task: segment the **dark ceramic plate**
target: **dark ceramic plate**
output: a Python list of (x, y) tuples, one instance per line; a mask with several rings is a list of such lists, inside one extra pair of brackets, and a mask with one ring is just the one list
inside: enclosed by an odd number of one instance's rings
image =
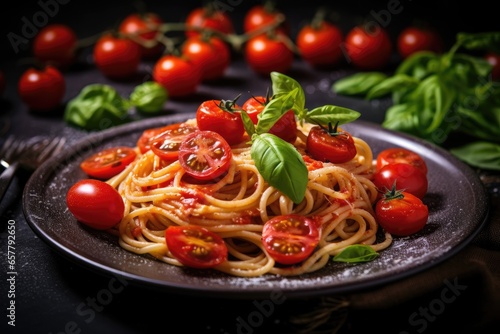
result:
[(467, 166), (442, 149), (415, 138), (386, 130), (375, 124), (357, 121), (343, 127), (369, 143), (373, 150), (374, 156), (383, 149), (394, 146), (401, 146), (415, 151), (424, 157), (428, 165), (429, 190), (424, 200), (430, 211), (428, 224), (421, 232), (410, 237), (396, 238), (391, 247), (381, 252), (379, 258), (369, 263), (349, 265), (330, 262), (328, 266), (316, 272), (298, 277), (267, 276), (255, 278), (240, 278), (213, 271), (204, 271), (175, 267), (144, 256), (133, 254), (119, 247), (116, 238), (105, 233), (88, 229), (75, 221), (65, 204), (65, 195), (70, 186), (86, 176), (79, 170), (79, 163), (87, 156), (104, 148), (116, 145), (134, 145), (144, 129), (181, 121), (194, 115), (174, 115), (129, 124), (91, 135), (80, 140), (63, 154), (46, 162), (30, 177), (23, 194), (23, 210), (29, 224), (36, 234), (51, 246), (78, 263), (112, 276), (117, 275), (132, 282), (177, 292), (243, 298), (268, 298), (273, 293), (279, 292), (291, 297), (312, 296), (348, 292), (394, 281), (427, 269), (455, 254), (472, 240), (486, 220), (489, 208), (485, 190), (477, 175)]

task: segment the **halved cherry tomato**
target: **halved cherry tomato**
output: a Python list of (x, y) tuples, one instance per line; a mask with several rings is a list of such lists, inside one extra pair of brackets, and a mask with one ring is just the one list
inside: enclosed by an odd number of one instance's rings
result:
[(186, 136), (179, 147), (178, 159), (187, 174), (199, 180), (211, 180), (216, 178), (227, 172), (231, 164), (232, 156), (231, 148), (225, 139), (218, 133), (211, 131), (197, 131)]
[(230, 34), (234, 32), (234, 27), (230, 17), (229, 16), (226, 11), (219, 9), (215, 6), (215, 2), (210, 2), (205, 6), (196, 8), (191, 11), (188, 15), (185, 22), (188, 28), (190, 27), (195, 29), (186, 29), (186, 37), (198, 36), (202, 33), (196, 29), (211, 29), (226, 34)]
[(197, 110), (196, 115), (197, 124), (200, 130), (207, 130), (216, 132), (222, 136), (230, 145), (238, 144), (242, 141), (245, 131), (240, 112), (241, 108), (237, 103), (237, 98), (233, 100), (207, 100), (201, 103)]
[(306, 149), (310, 156), (315, 159), (323, 162), (340, 163), (344, 163), (353, 159), (357, 152), (353, 138), (350, 133), (330, 127), (328, 129), (318, 125), (311, 128), (307, 138)]
[(81, 169), (88, 175), (100, 179), (108, 179), (116, 175), (125, 169), (129, 164), (135, 160), (136, 156), (136, 152), (133, 148), (124, 146), (113, 147), (108, 148), (94, 154), (83, 161), (80, 165)]
[(185, 226), (170, 226), (166, 229), (165, 234), (166, 243), (169, 250), (176, 259), (184, 265), (190, 267), (203, 269), (212, 268), (226, 261), (228, 256), (228, 252), (227, 247), (223, 239), (218, 235), (201, 226), (193, 225)]
[(425, 173), (427, 173), (427, 166), (424, 159), (420, 155), (415, 152), (408, 149), (397, 147), (392, 147), (394, 148), (389, 148), (382, 151), (377, 155), (376, 164), (376, 169), (378, 170), (388, 164), (399, 163), (406, 163), (411, 164), (420, 169)]
[(382, 198), (376, 204), (375, 210), (377, 222), (388, 232), (397, 236), (407, 236), (415, 233), (421, 230), (427, 223), (429, 214), (427, 206), (423, 203), (421, 199), (406, 191), (398, 192), (393, 189)]
[(374, 184), (381, 193), (391, 189), (395, 185), (398, 190), (400, 189), (413, 194), (414, 195), (419, 198), (423, 198), (427, 192), (428, 188), (428, 182), (426, 174), (420, 169), (408, 163), (395, 163), (386, 165), (374, 173), (373, 180)]
[[(289, 110), (273, 125), (269, 131), (269, 133), (273, 134), (288, 142), (293, 143), (296, 141), (297, 135), (297, 124), (294, 111), (293, 110)], [(265, 96), (257, 96), (249, 98), (242, 106), (242, 109), (246, 111), (248, 115), (254, 124), (257, 124), (258, 120), (257, 116), (262, 112), (266, 105), (270, 100), (270, 98)]]
[(264, 225), (262, 233), (262, 241), (266, 250), (273, 259), (277, 262), (286, 265), (296, 264), (308, 258), (314, 250), (319, 242), (320, 234), (319, 224), (316, 220), (300, 215), (294, 214), (276, 216), (267, 221)]
[(178, 155), (179, 148), (182, 142), (187, 135), (199, 130), (195, 127), (187, 124), (173, 124), (162, 128), (161, 132), (150, 138), (150, 146), (153, 152), (160, 157), (165, 160), (173, 160), (177, 159)]
[(78, 221), (95, 229), (103, 230), (111, 228), (120, 222), (123, 217), (124, 211), (124, 203), (122, 198), (115, 188), (103, 181), (92, 179), (84, 179), (75, 183), (68, 191), (66, 197), (66, 201), (68, 209)]

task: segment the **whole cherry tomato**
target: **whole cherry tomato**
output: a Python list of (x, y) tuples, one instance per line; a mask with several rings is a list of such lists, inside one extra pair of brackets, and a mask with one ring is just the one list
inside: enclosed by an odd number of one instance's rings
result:
[(157, 36), (159, 27), (165, 22), (156, 14), (151, 12), (147, 13), (134, 13), (129, 15), (120, 23), (119, 30), (122, 33), (129, 36), (133, 40), (141, 39), (148, 43), (152, 43), (152, 46), (146, 46), (137, 41), (140, 46), (143, 59), (152, 59), (160, 56), (164, 50), (164, 46), (155, 40)]
[[(297, 124), (295, 114), (293, 110), (289, 110), (270, 128), (269, 133), (273, 134), (288, 142), (293, 143), (296, 141), (297, 135)], [(270, 98), (265, 96), (257, 96), (249, 98), (242, 106), (242, 109), (246, 111), (248, 115), (254, 124), (257, 124), (258, 120), (258, 116), (264, 109), (267, 104), (270, 100)]]
[(118, 224), (123, 217), (124, 211), (124, 203), (122, 198), (116, 189), (106, 182), (94, 179), (83, 179), (74, 184), (68, 191), (66, 195), (66, 202), (69, 210), (79, 222), (95, 229), (102, 230), (109, 229)]
[(421, 199), (408, 192), (391, 190), (385, 194), (383, 198), (377, 201), (375, 208), (376, 220), (385, 231), (397, 236), (407, 236), (415, 233), (423, 229), (427, 222), (429, 213), (428, 208), (422, 201)]
[(392, 54), (393, 48), (392, 42), (387, 31), (383, 27), (376, 25), (371, 26), (357, 26), (351, 29), (345, 38), (345, 49), (348, 57), (347, 61), (351, 63), (355, 67), (362, 70), (375, 70), (384, 68), (389, 62)]
[(276, 216), (268, 220), (264, 225), (262, 233), (262, 240), (264, 247), (271, 257), (277, 262), (286, 265), (296, 264), (303, 261), (309, 257), (316, 247), (319, 242), (320, 234), (319, 223), (313, 219), (302, 215), (294, 214)]
[(418, 168), (422, 170), (427, 175), (427, 166), (425, 161), (420, 155), (415, 152), (408, 149), (397, 147), (393, 147), (384, 150), (380, 152), (377, 156), (376, 161), (376, 169), (379, 170), (386, 165), (390, 164), (399, 163), (407, 163), (413, 165)]
[(306, 145), (306, 149), (308, 153), (312, 158), (323, 162), (340, 163), (344, 163), (353, 159), (357, 152), (353, 138), (350, 133), (341, 130), (336, 127), (332, 127), (331, 125), (327, 128), (318, 125), (311, 128), (307, 137)]
[(264, 28), (273, 25), (281, 19), (282, 23), (278, 25), (275, 29), (279, 32), (290, 34), (290, 28), (285, 16), (282, 12), (275, 7), (274, 2), (270, 1), (264, 2), (266, 3), (253, 6), (246, 14), (244, 18), (243, 25), (243, 29), (246, 34), (253, 32), (258, 29)]
[(178, 98), (185, 97), (194, 93), (197, 89), (202, 79), (202, 74), (201, 70), (195, 62), (188, 58), (183, 56), (169, 55), (165, 55), (158, 60), (154, 66), (153, 71), (153, 79), (164, 87), (167, 91), (169, 97), (173, 99)]
[(402, 30), (398, 35), (397, 42), (398, 52), (403, 59), (418, 51), (430, 51), (438, 53), (442, 52), (443, 44), (440, 36), (434, 29), (415, 26), (409, 26)]
[(230, 145), (234, 145), (240, 143), (243, 139), (245, 131), (240, 113), (241, 107), (236, 103), (237, 99), (231, 100), (206, 100), (199, 106), (196, 113), (196, 117), (198, 128), (201, 130), (213, 131), (220, 134)]
[(485, 55), (485, 59), (492, 65), (492, 73), (491, 71), (492, 80), (500, 80), (500, 54), (492, 53), (494, 52), (489, 52)]
[(194, 36), (189, 38), (182, 44), (182, 54), (188, 57), (195, 63), (197, 63), (202, 72), (202, 81), (209, 81), (221, 78), (224, 74), (231, 61), (231, 55), (229, 47), (226, 43), (219, 38), (214, 36), (210, 37), (204, 36)]
[(77, 37), (74, 31), (66, 25), (60, 24), (52, 24), (41, 29), (34, 39), (33, 44), (33, 49), (34, 57), (40, 61), (57, 67), (60, 69), (64, 69), (73, 64), (76, 58), (77, 41)]
[(308, 24), (301, 28), (296, 38), (296, 43), (302, 58), (308, 63), (314, 67), (323, 68), (335, 66), (339, 64), (343, 56), (342, 45), (344, 38), (342, 31), (335, 25), (326, 21), (322, 20), (321, 21)]
[(247, 64), (258, 74), (267, 76), (273, 71), (284, 73), (288, 72), (292, 66), (294, 58), (294, 53), (286, 44), (283, 39), (283, 34), (278, 33), (276, 34), (262, 34), (252, 38), (246, 43), (244, 53)]
[(33, 111), (49, 111), (60, 105), (63, 99), (66, 89), (66, 83), (64, 78), (60, 71), (55, 67), (49, 65), (42, 69), (28, 68), (21, 76), (18, 83), (18, 92), (22, 101)]
[(104, 180), (113, 177), (125, 169), (130, 163), (134, 161), (137, 155), (135, 151), (132, 147), (120, 146), (105, 149), (92, 155), (80, 163), (80, 168), (88, 175), (95, 178)]
[(212, 268), (226, 261), (228, 256), (228, 249), (223, 239), (217, 234), (203, 227), (196, 225), (187, 225), (185, 226), (169, 226), (165, 232), (166, 243), (169, 250), (176, 259), (181, 263), (186, 266), (194, 268)]
[(423, 198), (426, 194), (428, 189), (428, 182), (426, 174), (420, 169), (411, 164), (405, 163), (391, 163), (393, 164), (388, 164), (375, 172), (373, 176), (373, 182), (379, 191), (383, 193), (387, 190), (391, 190), (395, 186), (397, 190), (403, 189), (419, 198)]
[(112, 79), (123, 79), (131, 77), (137, 73), (141, 58), (141, 50), (139, 45), (129, 39), (112, 35), (113, 34), (106, 34), (99, 39), (95, 45), (93, 51), (93, 55), (95, 64), (104, 75)]
[(234, 27), (230, 17), (225, 11), (215, 8), (209, 3), (207, 6), (195, 8), (188, 15), (185, 22), (188, 28), (194, 28), (186, 30), (186, 36), (190, 37), (202, 34), (198, 29), (205, 29), (203, 28), (214, 30), (226, 34), (230, 34), (234, 32)]

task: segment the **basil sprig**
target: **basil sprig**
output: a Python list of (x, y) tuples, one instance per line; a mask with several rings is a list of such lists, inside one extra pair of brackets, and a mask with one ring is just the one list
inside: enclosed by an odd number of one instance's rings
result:
[(380, 254), (368, 245), (357, 244), (355, 245), (351, 245), (347, 247), (339, 253), (333, 257), (333, 261), (338, 262), (357, 263), (368, 262), (376, 259)]
[(271, 99), (264, 109), (258, 116), (258, 121), (255, 126), (245, 111), (241, 112), (242, 118), (246, 131), (251, 137), (251, 155), (259, 172), (267, 182), (287, 196), (295, 203), (299, 203), (304, 199), (308, 181), (308, 170), (302, 157), (293, 145), (268, 132), (280, 117), (290, 110), (293, 110), (298, 119), (302, 122), (310, 122), (323, 125), (334, 123), (344, 124), (352, 121), (361, 116), (359, 112), (346, 108), (330, 105), (318, 107), (310, 111), (305, 108), (305, 94), (303, 89), (295, 79), (278, 72), (271, 72), (273, 94)]
[[(500, 52), (500, 32), (487, 32), (474, 34), (462, 33), (457, 34), (455, 43), (448, 52), (441, 54), (425, 51), (418, 52), (405, 59), (398, 67), (393, 75), (384, 78), (384, 74), (379, 72), (363, 72), (340, 79), (331, 86), (337, 94), (363, 96), (368, 100), (387, 96), (392, 98), (393, 105), (387, 109), (382, 126), (389, 129), (405, 132), (422, 138), (437, 144), (443, 144), (452, 133), (463, 133), (480, 141), (491, 142), (491, 149), (498, 150), (500, 146), (500, 83), (491, 80), (492, 67), (482, 56), (475, 56), (457, 51), (463, 49), (470, 51), (487, 51)], [(465, 158), (466, 162), (473, 166), (491, 169), (500, 169), (500, 161), (484, 163), (490, 157), (485, 153), (491, 150), (453, 150), (452, 153), (461, 153), (456, 157)]]

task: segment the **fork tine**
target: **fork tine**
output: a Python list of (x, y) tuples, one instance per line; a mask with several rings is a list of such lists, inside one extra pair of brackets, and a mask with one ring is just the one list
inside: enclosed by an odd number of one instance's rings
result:
[(0, 150), (0, 157), (4, 160), (8, 161), (13, 159), (15, 155), (17, 155), (20, 150), (20, 146), (22, 146), (22, 142), (11, 135), (7, 138), (2, 147)]
[(63, 137), (55, 137), (50, 141), (40, 153), (37, 160), (39, 162), (41, 162), (45, 160), (50, 157), (55, 155), (61, 151), (65, 144), (65, 138)]

